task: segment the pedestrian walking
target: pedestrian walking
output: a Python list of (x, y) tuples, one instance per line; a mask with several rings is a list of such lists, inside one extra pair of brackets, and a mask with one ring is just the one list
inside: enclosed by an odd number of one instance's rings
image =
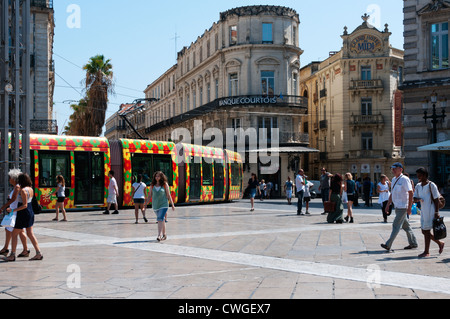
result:
[[(322, 168), (321, 171), (320, 183), (319, 190), (321, 193), (322, 203), (328, 202), (329, 201), (329, 197), (330, 183), (332, 175), (327, 172), (326, 168)], [(325, 215), (328, 213), (324, 211), (321, 215)]]
[(145, 215), (145, 209), (146, 195), (145, 193), (147, 186), (146, 184), (142, 182), (143, 177), (140, 173), (137, 177), (137, 182), (132, 185), (133, 189), (132, 190), (132, 195), (135, 206), (135, 224), (138, 224), (139, 211), (141, 211), (143, 216), (144, 221), (147, 223), (148, 221)]
[(356, 184), (351, 173), (349, 172), (345, 174), (344, 190), (347, 194), (347, 215), (344, 219), (345, 221), (350, 223), (354, 223), (353, 210), (353, 204), (355, 200), (356, 186)]
[(251, 212), (254, 212), (254, 201), (258, 190), (260, 193), (260, 189), (259, 182), (255, 173), (252, 173), (248, 183), (250, 197), (251, 207)]
[(166, 226), (165, 220), (169, 207), (169, 201), (173, 211), (175, 211), (174, 203), (170, 193), (170, 189), (167, 181), (167, 177), (163, 173), (159, 171), (154, 174), (152, 182), (149, 191), (148, 196), (145, 202), (145, 208), (151, 200), (152, 204), (152, 208), (157, 216), (158, 226), (158, 235), (157, 239), (159, 242), (163, 241), (167, 239)]
[(343, 215), (343, 211), (344, 209), (342, 201), (343, 185), (343, 180), (341, 174), (336, 174), (331, 178), (329, 194), (330, 201), (335, 203), (335, 212), (329, 212), (327, 218), (327, 222), (331, 224), (335, 222), (338, 224), (342, 224), (344, 222)]
[[(4, 213), (9, 206), (17, 218), (17, 209), (19, 204), (20, 192), (20, 186), (18, 183), (18, 178), (22, 172), (18, 169), (11, 169), (8, 174), (10, 184), (13, 188), (12, 192), (10, 193), (8, 202), (0, 208), (0, 214)], [(1, 255), (6, 257), (10, 251), (8, 248), (11, 242), (14, 227), (5, 227), (5, 243), (3, 248), (0, 252), (0, 256)], [(24, 231), (18, 233), (22, 243), (23, 248), (23, 252), (17, 258), (25, 257), (29, 257), (30, 252), (27, 247), (27, 239)]]
[(111, 170), (108, 175), (110, 180), (108, 191), (107, 206), (107, 210), (103, 213), (105, 214), (109, 214), (112, 205), (115, 205), (115, 210), (112, 214), (119, 214), (118, 208), (119, 210), (118, 201), (119, 193), (118, 186), (117, 182), (114, 176), (115, 172)]
[(263, 201), (266, 195), (266, 190), (267, 184), (266, 186), (265, 180), (262, 180), (259, 186), (260, 192), (260, 201)]
[(306, 211), (305, 215), (310, 215), (309, 210), (309, 204), (311, 200), (311, 194), (310, 190), (313, 185), (314, 187), (314, 184), (307, 180), (307, 176), (304, 176), (305, 185), (304, 189), (304, 200)]
[(394, 175), (395, 176), (392, 181), (392, 188), (391, 193), (385, 212), (388, 213), (389, 207), (393, 203), (395, 207), (395, 218), (393, 223), (391, 236), (387, 242), (381, 245), (381, 247), (389, 251), (401, 229), (402, 229), (406, 232), (409, 244), (410, 245), (403, 249), (416, 249), (418, 246), (416, 238), (409, 223), (407, 216), (411, 215), (411, 211), (413, 202), (413, 197), (414, 195), (410, 179), (403, 174), (403, 165), (400, 163), (395, 163), (391, 168)]
[(303, 202), (305, 189), (304, 172), (302, 169), (300, 169), (297, 176), (295, 181), (296, 189), (296, 193), (298, 201), (297, 206), (297, 215), (304, 215), (302, 211), (303, 207)]
[[(12, 244), (11, 253), (5, 261), (14, 262), (16, 259), (17, 237), (25, 228), (27, 236), (30, 240), (36, 251), (36, 255), (29, 261), (38, 261), (43, 260), (43, 256), (40, 250), (38, 242), (33, 232), (34, 220), (34, 214), (32, 206), (32, 201), (34, 194), (31, 178), (26, 174), (21, 174), (18, 179), (18, 183), (20, 186), (20, 197), (21, 201), (18, 205), (17, 212), (17, 217), (12, 236)], [(7, 212), (10, 213), (14, 210), (8, 207)]]
[(273, 187), (273, 184), (270, 180), (266, 185), (266, 199), (270, 199), (271, 197), (271, 195)]
[(59, 213), (61, 209), (63, 216), (62, 222), (67, 222), (67, 218), (66, 211), (64, 206), (66, 197), (65, 196), (65, 191), (66, 189), (64, 177), (62, 175), (58, 175), (56, 179), (57, 185), (57, 189), (54, 194), (57, 198), (57, 201), (55, 206), (56, 212), (56, 217), (52, 220), (54, 221), (58, 221), (59, 219)]
[(388, 210), (386, 209), (388, 204), (390, 195), (391, 195), (390, 190), (391, 184), (387, 176), (385, 175), (381, 175), (380, 180), (380, 181), (377, 186), (377, 191), (379, 195), (379, 199), (378, 203), (381, 204), (384, 223), (387, 223), (387, 218), (391, 215), (392, 211), (392, 205), (391, 207), (390, 205)]
[(433, 224), (434, 220), (440, 218), (439, 211), (439, 200), (440, 194), (438, 188), (435, 183), (428, 180), (429, 174), (427, 168), (419, 168), (416, 172), (420, 183), (416, 185), (414, 195), (414, 200), (421, 203), (421, 229), (424, 236), (425, 245), (425, 249), (423, 253), (419, 255), (419, 258), (430, 257), (430, 246), (432, 240), (439, 246), (439, 254), (441, 255), (444, 249), (445, 243), (435, 239), (431, 231), (433, 228)]
[(285, 183), (284, 190), (285, 190), (288, 203), (288, 205), (292, 205), (292, 197), (293, 187), (293, 183), (289, 175), (288, 178), (286, 182)]

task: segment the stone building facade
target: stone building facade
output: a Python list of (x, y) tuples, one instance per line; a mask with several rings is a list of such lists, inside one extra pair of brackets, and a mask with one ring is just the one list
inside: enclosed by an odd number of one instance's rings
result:
[(55, 26), (53, 0), (31, 0), (31, 20), (32, 36), (31, 79), (33, 91), (33, 105), (31, 125), (31, 133), (57, 134), (57, 124), (53, 117), (53, 97), (55, 86), (55, 67), (53, 57), (54, 32)]
[(401, 115), (402, 110), (401, 93), (397, 88), (402, 80), (403, 65), (403, 51), (391, 47), (389, 39), (391, 34), (387, 24), (382, 32), (368, 23), (369, 16), (363, 15), (363, 24), (350, 33), (345, 26), (343, 36), (343, 48), (338, 52), (330, 52), (329, 58), (323, 61), (313, 62), (301, 69), (301, 94), (309, 98), (308, 117), (304, 118), (303, 129), (310, 134), (311, 147), (321, 150), (320, 154), (305, 155), (305, 171), (315, 179), (319, 179), (321, 167), (327, 168), (329, 172), (344, 174), (350, 171), (355, 178), (370, 177), (372, 181), (379, 180), (380, 175), (390, 173), (390, 167), (394, 162), (403, 162), (402, 145), (402, 126)]
[[(404, 0), (405, 74), (405, 80), (403, 85), (405, 109), (404, 119), (405, 125), (405, 159), (407, 171), (415, 178), (417, 167), (428, 167), (434, 181), (444, 187), (449, 187), (450, 173), (450, 155), (430, 152), (418, 152), (418, 147), (450, 140), (450, 118), (448, 114), (450, 104), (447, 103), (447, 116), (445, 120), (439, 119), (436, 128), (436, 135), (437, 141), (433, 141), (433, 126), (430, 119), (425, 123), (423, 104), (428, 100), (428, 115), (431, 115), (432, 109), (431, 97), (433, 93), (437, 94), (437, 114), (441, 115), (441, 103), (450, 98), (449, 38), (450, 12), (450, 1), (436, 0)], [(436, 161), (434, 164), (433, 155)]]
[[(146, 99), (157, 99), (146, 106), (146, 122), (145, 137), (155, 140), (169, 140), (180, 141), (171, 134), (177, 129), (184, 129), (189, 131), (191, 139), (184, 142), (208, 145), (213, 139), (204, 139), (204, 132), (211, 128), (216, 128), (224, 134), (220, 137), (214, 137), (225, 147), (231, 143), (226, 134), (227, 129), (254, 129), (258, 135), (258, 144), (252, 148), (247, 141), (245, 158), (246, 160), (244, 181), (253, 172), (276, 185), (275, 195), (282, 195), (282, 187), (288, 175), (293, 178), (295, 170), (300, 168), (300, 155), (313, 150), (308, 149), (309, 136), (301, 131), (302, 117), (306, 116), (307, 106), (306, 99), (299, 94), (300, 56), (303, 52), (299, 47), (299, 17), (295, 10), (289, 8), (276, 6), (251, 6), (232, 9), (220, 14), (220, 20), (216, 23), (188, 47), (183, 48), (178, 54), (177, 63), (145, 89)], [(264, 174), (264, 163), (251, 161), (252, 155), (262, 149), (266, 149), (279, 140), (277, 151), (279, 160), (277, 170), (272, 174)], [(236, 146), (236, 139), (243, 137), (232, 135), (231, 146)], [(260, 135), (259, 129), (268, 129), (265, 135)], [(272, 133), (272, 129), (279, 129), (280, 134)]]

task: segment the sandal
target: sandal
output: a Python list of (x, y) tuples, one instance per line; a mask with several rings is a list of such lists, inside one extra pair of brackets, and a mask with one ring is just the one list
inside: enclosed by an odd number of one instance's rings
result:
[(12, 254), (10, 256), (6, 258), (6, 262), (15, 262), (16, 258), (14, 253), (10, 253)]
[(30, 253), (30, 251), (29, 249), (26, 253), (22, 252), (21, 254), (16, 257), (20, 258), (25, 258), (29, 257)]
[(43, 256), (41, 253), (36, 253), (38, 254), (34, 257), (28, 260), (31, 261), (42, 261), (44, 257)]
[(1, 252), (0, 250), (0, 255), (7, 257), (7, 256), (9, 252), (9, 250), (2, 250)]

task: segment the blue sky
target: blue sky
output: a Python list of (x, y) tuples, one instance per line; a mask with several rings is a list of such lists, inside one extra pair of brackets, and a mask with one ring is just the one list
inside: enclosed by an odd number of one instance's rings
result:
[(56, 71), (56, 85), (54, 97), (56, 117), (60, 133), (72, 112), (67, 101), (77, 101), (84, 96), (82, 81), (85, 75), (81, 68), (93, 55), (102, 54), (111, 60), (114, 70), (116, 96), (111, 96), (107, 114), (107, 118), (118, 110), (120, 104), (144, 97), (143, 90), (168, 69), (176, 63), (174, 34), (178, 34), (177, 45), (178, 52), (184, 46), (188, 46), (219, 20), (220, 13), (236, 7), (259, 4), (281, 5), (295, 9), (300, 16), (301, 24), (299, 32), (300, 46), (304, 51), (301, 60), (302, 67), (313, 61), (326, 59), (330, 51), (340, 51), (342, 44), (343, 27), (347, 26), (350, 33), (362, 23), (361, 16), (365, 13), (371, 14), (373, 24), (383, 31), (385, 23), (389, 24), (392, 46), (403, 49), (403, 0), (378, 0), (338, 1), (328, 0), (316, 1), (290, 0), (259, 3), (252, 1), (234, 0), (213, 2), (196, 0), (186, 1), (160, 1), (138, 0), (125, 1), (109, 0), (59, 0), (54, 2), (56, 25), (55, 29), (54, 56)]

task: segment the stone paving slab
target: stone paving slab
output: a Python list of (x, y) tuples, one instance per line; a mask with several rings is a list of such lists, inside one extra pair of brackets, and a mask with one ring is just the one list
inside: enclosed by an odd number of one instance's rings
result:
[[(118, 215), (103, 215), (100, 211), (70, 212), (67, 223), (51, 222), (55, 214), (43, 214), (36, 216), (35, 232), (44, 255), (43, 262), (29, 262), (26, 258), (12, 263), (0, 263), (0, 299), (159, 299), (178, 300), (201, 299), (205, 300), (348, 299), (450, 299), (450, 245), (441, 257), (432, 245), (431, 258), (417, 259), (423, 248), (423, 237), (420, 231), (420, 216), (411, 216), (411, 223), (420, 245), (419, 250), (407, 251), (401, 249), (407, 245), (406, 235), (401, 232), (394, 245), (395, 253), (386, 253), (380, 246), (390, 235), (392, 224), (383, 224), (380, 207), (354, 209), (355, 224), (331, 225), (326, 223), (326, 217), (321, 215), (322, 210), (320, 201), (316, 200), (311, 204), (311, 216), (297, 216), (295, 205), (290, 206), (281, 200), (257, 202), (255, 213), (251, 214), (248, 199), (226, 204), (191, 206), (181, 206), (169, 214), (168, 240), (162, 243), (156, 241), (157, 227), (152, 211), (148, 209), (149, 223), (134, 224), (134, 210), (124, 210)], [(4, 243), (4, 230), (0, 229), (0, 238)], [(450, 212), (442, 212), (443, 216), (450, 217)]]

